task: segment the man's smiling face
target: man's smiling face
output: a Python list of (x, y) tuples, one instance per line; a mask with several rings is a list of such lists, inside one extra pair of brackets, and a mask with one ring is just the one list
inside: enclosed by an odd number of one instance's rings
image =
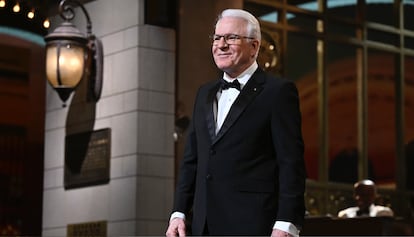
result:
[[(236, 77), (249, 67), (254, 61), (256, 52), (258, 45), (258, 41), (254, 39), (241, 38), (234, 44), (227, 44), (223, 36), (219, 40), (212, 45), (212, 53), (217, 67), (228, 74), (232, 77)], [(229, 17), (224, 17), (217, 22), (215, 31), (215, 35), (225, 36), (223, 35), (234, 34), (243, 37), (248, 37), (247, 26), (247, 22), (241, 18)]]

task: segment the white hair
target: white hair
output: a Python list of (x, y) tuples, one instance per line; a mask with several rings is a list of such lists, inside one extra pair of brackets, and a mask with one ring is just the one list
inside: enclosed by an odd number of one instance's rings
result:
[(218, 17), (217, 22), (221, 19), (225, 17), (233, 17), (240, 18), (244, 19), (247, 23), (247, 31), (249, 35), (247, 36), (257, 39), (260, 43), (261, 41), (261, 33), (259, 21), (258, 22), (257, 18), (250, 13), (244, 10), (240, 9), (227, 9), (223, 11), (222, 11), (220, 15)]

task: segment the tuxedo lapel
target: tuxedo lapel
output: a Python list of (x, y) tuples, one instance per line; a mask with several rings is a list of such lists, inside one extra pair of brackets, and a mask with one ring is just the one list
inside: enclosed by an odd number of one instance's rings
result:
[(205, 105), (206, 121), (208, 131), (210, 136), (212, 140), (215, 138), (216, 134), (215, 132), (216, 128), (217, 105), (217, 101), (216, 96), (219, 89), (220, 83), (218, 82), (212, 87), (211, 87), (209, 91), (207, 96)]
[(214, 138), (212, 144), (216, 143), (228, 130), (237, 120), (245, 109), (263, 89), (264, 77), (263, 77), (260, 69), (258, 69), (249, 80), (245, 87), (241, 91), (235, 102), (233, 104), (222, 126), (217, 134)]

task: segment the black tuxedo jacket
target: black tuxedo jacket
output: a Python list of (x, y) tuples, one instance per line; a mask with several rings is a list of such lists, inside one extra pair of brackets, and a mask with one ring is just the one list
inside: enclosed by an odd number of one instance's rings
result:
[(203, 85), (197, 93), (192, 120), (189, 130), (175, 195), (174, 210), (187, 214), (193, 210), (192, 235), (201, 235), (206, 222), (210, 235), (263, 235), (270, 236), (275, 220), (291, 222), (300, 228), (303, 224), (304, 214), (305, 167), (303, 156), (304, 147), (301, 131), (301, 118), (297, 88), (293, 82), (271, 76), (258, 68), (243, 89), (231, 108), (219, 132), (215, 134), (215, 117), (216, 95), (220, 87), (219, 80)]

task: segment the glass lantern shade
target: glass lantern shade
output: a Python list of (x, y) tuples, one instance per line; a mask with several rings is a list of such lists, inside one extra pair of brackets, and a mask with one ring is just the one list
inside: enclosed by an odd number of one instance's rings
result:
[(55, 31), (45, 37), (46, 45), (46, 76), (49, 83), (57, 92), (62, 101), (65, 102), (81, 80), (84, 74), (87, 55), (89, 51), (88, 44), (88, 39), (70, 22), (63, 22), (60, 26), (55, 29)]
[(79, 83), (82, 78), (84, 70), (85, 60), (85, 50), (83, 47), (73, 44), (66, 43), (68, 44), (52, 44), (47, 47), (46, 52), (46, 72), (47, 78), (50, 84), (55, 88), (75, 88)]

